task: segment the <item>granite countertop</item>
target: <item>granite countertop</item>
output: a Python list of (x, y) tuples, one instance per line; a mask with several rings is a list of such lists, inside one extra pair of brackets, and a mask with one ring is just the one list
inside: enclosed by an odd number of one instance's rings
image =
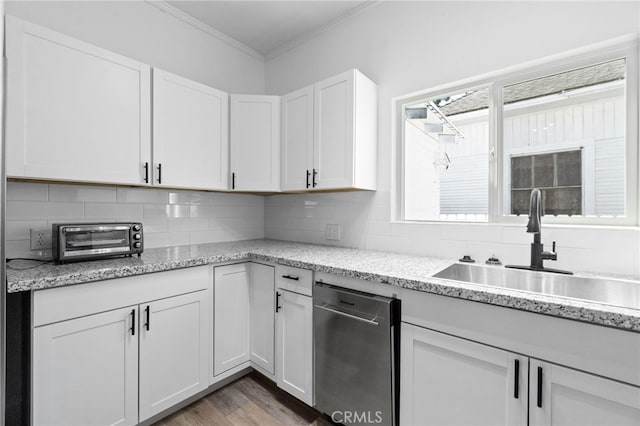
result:
[[(431, 293), (592, 323), (631, 331), (640, 332), (640, 310), (581, 300), (484, 285), (434, 278), (434, 274), (455, 262), (456, 260), (298, 243), (270, 240), (250, 240), (243, 241), (148, 249), (139, 257), (83, 262), (63, 265), (45, 264), (32, 269), (20, 270), (7, 268), (8, 292), (37, 290), (189, 267), (247, 259), (274, 263), (423, 291)], [(13, 268), (32, 266), (26, 261), (12, 261)]]

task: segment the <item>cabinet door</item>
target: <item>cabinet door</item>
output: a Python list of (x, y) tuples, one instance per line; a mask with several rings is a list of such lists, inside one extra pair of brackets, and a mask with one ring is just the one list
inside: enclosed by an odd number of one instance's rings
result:
[(249, 290), (250, 280), (248, 263), (224, 266), (215, 268), (214, 295), (214, 375), (217, 375), (250, 360), (250, 311)]
[(402, 425), (527, 425), (527, 381), (528, 359), (505, 351), (407, 324), (402, 322), (401, 337), (401, 375), (400, 420)]
[(583, 426), (619, 425), (636, 426), (640, 424), (640, 388), (556, 365), (532, 359), (530, 373), (530, 425), (535, 426), (558, 426), (562, 425)]
[(354, 124), (354, 69), (316, 84), (314, 95), (314, 120), (315, 124), (314, 139), (314, 169), (316, 173), (317, 189), (346, 188), (353, 186), (353, 170), (355, 129)]
[(283, 96), (282, 101), (282, 146), (281, 189), (285, 191), (290, 190), (303, 190), (310, 189), (312, 185), (313, 152), (314, 107), (313, 103), (314, 87), (310, 86)]
[(274, 277), (274, 267), (255, 263), (251, 263), (252, 274), (250, 299), (251, 319), (251, 361), (258, 366), (270, 374), (274, 374), (274, 352), (275, 344), (274, 340), (275, 330), (275, 300)]
[(227, 189), (228, 161), (228, 94), (215, 89), (158, 69), (153, 69), (153, 130), (154, 184), (175, 187), (210, 189)]
[(278, 191), (280, 176), (280, 96), (231, 95), (230, 100), (230, 134), (231, 156), (232, 189), (244, 191)]
[(278, 311), (276, 315), (276, 373), (278, 386), (297, 398), (309, 405), (314, 405), (313, 392), (313, 355), (312, 298), (278, 288)]
[(35, 328), (33, 334), (33, 425), (134, 425), (138, 423), (138, 308), (134, 306)]
[(140, 305), (140, 421), (143, 421), (208, 387), (208, 348), (209, 340), (208, 313), (209, 305), (206, 291), (200, 291)]
[(18, 177), (129, 184), (144, 184), (144, 164), (150, 162), (150, 68), (146, 65), (13, 17), (6, 16), (6, 53), (8, 60), (7, 85), (7, 175)]

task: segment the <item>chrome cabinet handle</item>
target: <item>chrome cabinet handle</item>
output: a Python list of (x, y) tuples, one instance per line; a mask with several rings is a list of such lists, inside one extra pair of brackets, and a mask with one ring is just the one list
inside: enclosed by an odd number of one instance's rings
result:
[(282, 275), (282, 278), (298, 281), (299, 279), (299, 277), (298, 276), (288, 275)]

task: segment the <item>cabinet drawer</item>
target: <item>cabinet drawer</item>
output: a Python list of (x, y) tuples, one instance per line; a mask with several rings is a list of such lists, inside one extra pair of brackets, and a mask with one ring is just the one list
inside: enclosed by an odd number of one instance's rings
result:
[(82, 284), (35, 291), (33, 297), (33, 326), (37, 327), (42, 325), (84, 316), (128, 306), (207, 289), (213, 280), (213, 268), (208, 266), (197, 267), (166, 271), (141, 275)]
[(277, 265), (275, 270), (276, 280), (276, 287), (309, 296), (312, 296), (312, 290), (313, 272), (309, 270), (292, 267)]

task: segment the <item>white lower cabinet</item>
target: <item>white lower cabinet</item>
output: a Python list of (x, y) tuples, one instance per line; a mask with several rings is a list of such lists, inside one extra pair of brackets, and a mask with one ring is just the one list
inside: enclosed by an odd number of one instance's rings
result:
[(134, 425), (144, 421), (205, 389), (208, 385), (210, 328), (210, 288), (213, 272), (211, 267), (196, 267), (188, 269), (164, 272), (37, 291), (33, 293), (32, 408), (34, 425)]
[(275, 296), (274, 267), (256, 263), (251, 263), (251, 275), (250, 298), (251, 326), (250, 359), (253, 364), (271, 375), (275, 375)]
[(33, 425), (134, 425), (151, 417), (206, 388), (208, 384), (208, 314), (207, 291), (200, 291), (34, 328), (33, 355)]
[(309, 405), (313, 405), (313, 327), (312, 320), (313, 308), (312, 297), (277, 288), (276, 327), (276, 373), (278, 386), (292, 395)]
[(250, 360), (250, 263), (239, 263), (215, 268), (214, 281), (214, 377)]
[(140, 306), (140, 421), (145, 420), (206, 388), (208, 384), (208, 329), (207, 322), (209, 318), (206, 290), (152, 302)]
[(507, 351), (412, 325), (403, 322), (401, 334), (401, 425), (524, 425), (539, 426), (640, 425), (640, 388), (605, 378), (516, 354)]
[(138, 312), (137, 305), (35, 328), (33, 335), (33, 425), (135, 425), (138, 421), (138, 336), (134, 322)]
[(401, 337), (401, 424), (406, 425), (527, 425), (527, 358), (505, 351), (411, 325), (402, 322)]
[(530, 366), (530, 374), (531, 380), (529, 400), (530, 426), (590, 426), (613, 425), (635, 426), (640, 425), (640, 388), (601, 377), (549, 363), (531, 359)]

